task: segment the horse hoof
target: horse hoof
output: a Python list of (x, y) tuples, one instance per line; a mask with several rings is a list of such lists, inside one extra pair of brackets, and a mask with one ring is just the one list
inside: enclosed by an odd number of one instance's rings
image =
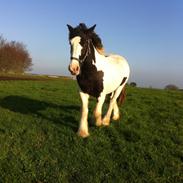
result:
[(102, 126), (102, 123), (96, 123), (95, 125), (98, 127)]
[(104, 118), (103, 121), (103, 125), (105, 126), (109, 126), (110, 122), (110, 119), (106, 118)]
[(84, 131), (85, 130), (79, 130), (77, 133), (77, 135), (83, 138), (85, 138), (89, 136), (89, 133)]
[(96, 121), (95, 125), (98, 127), (100, 127), (102, 125), (102, 121), (100, 120), (101, 121)]
[(114, 116), (111, 118), (115, 121), (120, 119), (120, 115), (114, 115)]

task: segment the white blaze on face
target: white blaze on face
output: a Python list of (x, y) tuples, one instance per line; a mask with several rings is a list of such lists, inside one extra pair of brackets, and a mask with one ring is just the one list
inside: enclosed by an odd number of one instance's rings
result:
[[(79, 58), (81, 54), (82, 46), (80, 45), (81, 37), (77, 36), (73, 38), (72, 38), (70, 42), (71, 44), (72, 50), (71, 57), (79, 59)], [(70, 69), (71, 74), (76, 75), (78, 75), (80, 71), (79, 62), (76, 60), (75, 59), (71, 59), (71, 62), (69, 66), (69, 71)]]
[(70, 42), (72, 47), (72, 54), (71, 52), (72, 56), (73, 57), (78, 58), (78, 60), (81, 54), (82, 46), (80, 45), (81, 37), (77, 36), (73, 38), (72, 38)]

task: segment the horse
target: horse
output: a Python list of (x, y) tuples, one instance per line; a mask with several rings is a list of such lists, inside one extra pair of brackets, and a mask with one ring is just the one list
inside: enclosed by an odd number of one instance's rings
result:
[[(71, 74), (76, 76), (77, 82), (80, 88), (79, 93), (81, 98), (82, 104), (82, 109), (80, 122), (79, 124), (78, 135), (84, 138), (89, 136), (88, 125), (88, 107), (89, 97), (92, 96), (97, 99), (97, 103), (94, 111), (95, 123), (97, 127), (102, 125), (107, 126), (111, 123), (110, 122), (111, 115), (113, 114), (112, 119), (117, 121), (120, 117), (117, 101), (118, 98), (124, 99), (124, 90), (130, 74), (130, 70), (129, 65), (124, 57), (117, 55), (111, 55), (105, 56), (103, 53), (103, 45), (101, 40), (99, 36), (94, 31), (96, 24), (89, 28), (83, 23), (80, 23), (77, 27), (73, 27), (67, 24), (69, 32), (70, 54), (71, 54), (70, 61), (68, 68)], [(110, 98), (109, 107), (105, 116), (102, 119), (102, 107), (104, 103), (107, 94), (111, 94)]]

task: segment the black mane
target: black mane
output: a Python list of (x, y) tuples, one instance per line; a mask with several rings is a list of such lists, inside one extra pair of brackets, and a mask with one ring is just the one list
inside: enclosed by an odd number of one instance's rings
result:
[(83, 23), (80, 23), (79, 25), (74, 28), (72, 32), (70, 32), (69, 37), (69, 39), (71, 39), (75, 37), (76, 36), (80, 36), (82, 38), (87, 39), (91, 39), (93, 44), (96, 47), (94, 48), (101, 49), (103, 48), (103, 46), (102, 42), (99, 36), (93, 31), (87, 31), (89, 30), (87, 26)]

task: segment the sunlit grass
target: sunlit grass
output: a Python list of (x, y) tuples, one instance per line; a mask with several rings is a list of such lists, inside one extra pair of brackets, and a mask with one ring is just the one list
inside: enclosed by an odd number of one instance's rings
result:
[[(109, 127), (98, 128), (94, 126), (92, 115), (92, 111), (96, 101), (92, 98), (90, 102), (89, 127), (90, 133), (90, 137), (86, 139), (82, 139), (76, 135), (80, 113), (80, 100), (78, 95), (76, 82), (71, 80), (61, 80), (37, 81), (0, 81), (0, 182), (97, 182), (183, 182), (183, 93), (178, 91), (170, 91), (147, 89), (133, 88), (127, 87), (127, 99), (124, 105), (120, 108), (122, 118), (117, 122), (112, 122)], [(105, 104), (104, 111), (106, 110), (107, 104)]]

